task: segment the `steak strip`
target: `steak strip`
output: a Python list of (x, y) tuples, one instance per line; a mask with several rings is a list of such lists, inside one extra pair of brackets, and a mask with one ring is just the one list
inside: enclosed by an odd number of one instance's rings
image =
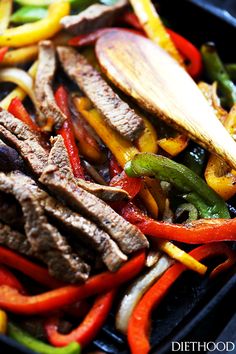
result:
[(82, 242), (84, 245), (88, 245), (98, 252), (102, 259), (104, 263), (110, 271), (116, 271), (128, 258), (122, 253), (117, 245), (110, 237), (107, 233), (100, 229), (93, 223), (63, 205), (59, 203), (52, 197), (48, 197), (41, 202), (47, 214), (54, 218), (60, 223), (71, 233), (77, 236), (78, 240)]
[(31, 245), (30, 244), (26, 236), (23, 234), (19, 232), (14, 230), (8, 225), (6, 225), (1, 222), (0, 223), (0, 244), (20, 253), (27, 255), (32, 255)]
[(49, 224), (40, 203), (40, 199), (45, 197), (45, 194), (34, 184), (29, 185), (25, 180), (23, 175), (19, 173), (13, 172), (8, 175), (0, 173), (0, 190), (6, 193), (12, 194), (18, 201), (20, 203), (25, 220), (25, 230), (27, 238), (31, 246), (32, 251), (35, 256), (45, 262), (48, 266), (50, 274), (65, 281), (70, 282), (85, 281), (89, 275), (90, 267), (81, 259), (77, 255), (73, 254), (71, 248), (67, 243), (66, 239), (62, 236), (56, 228)]
[(44, 168), (47, 163), (49, 152), (48, 148), (44, 142), (44, 139), (41, 134), (31, 130), (27, 125), (16, 118), (5, 110), (0, 108), (0, 138), (7, 144), (16, 149), (35, 175), (38, 176), (41, 174)]
[(65, 156), (60, 154), (60, 148), (63, 141), (60, 137), (54, 139), (53, 145), (49, 157), (48, 164), (40, 178), (39, 181), (48, 187), (52, 193), (63, 200), (73, 209), (77, 212), (81, 212), (99, 225), (102, 229), (106, 231), (119, 246), (122, 251), (127, 254), (131, 253), (143, 248), (148, 247), (148, 242), (145, 236), (140, 232), (138, 228), (129, 223), (118, 214), (108, 205), (96, 197), (78, 186), (72, 172), (69, 172), (69, 158), (67, 154), (67, 174), (61, 169), (65, 164)]
[(54, 138), (51, 138), (51, 143), (56, 145), (56, 149), (55, 147), (53, 151), (55, 161), (57, 162), (61, 173), (65, 178), (76, 180), (77, 185), (97, 197), (102, 199), (106, 201), (117, 201), (128, 200), (129, 196), (127, 192), (119, 188), (101, 185), (83, 180), (84, 179), (77, 178), (75, 179), (73, 173), (69, 159), (67, 150), (65, 146), (63, 138), (59, 135)]
[(61, 64), (69, 77), (75, 82), (88, 98), (92, 101), (93, 105), (97, 108), (104, 117), (110, 126), (117, 131), (125, 138), (132, 141), (139, 137), (144, 128), (143, 121), (141, 117), (137, 115), (135, 111), (128, 106), (113, 90), (102, 77), (88, 62), (85, 57), (78, 53), (75, 49), (67, 47), (58, 47), (57, 50)]
[(52, 86), (55, 73), (56, 69), (56, 58), (54, 46), (51, 41), (47, 40), (48, 41), (41, 41), (39, 45), (39, 63), (35, 83), (35, 92), (39, 107), (40, 111), (44, 114), (45, 120), (51, 118), (56, 129), (59, 129), (62, 125), (66, 118), (66, 117), (63, 113), (59, 108), (55, 100)]
[[(17, 150), (30, 168), (33, 173), (38, 177), (42, 174), (44, 168), (47, 164), (49, 153), (49, 149), (44, 141), (44, 137), (40, 134), (32, 130), (25, 124), (6, 111), (0, 109), (0, 138)], [(118, 201), (128, 199), (128, 194), (121, 189), (112, 187), (102, 186), (95, 183), (91, 183), (78, 179), (77, 181), (80, 186), (98, 197), (108, 201)], [(6, 145), (2, 147), (6, 150)]]
[(64, 28), (73, 34), (85, 34), (103, 27), (111, 26), (116, 18), (124, 11), (128, 4), (128, 0), (120, 0), (114, 5), (108, 6), (99, 4), (95, 4), (90, 6), (85, 10), (79, 13), (78, 15), (66, 16), (61, 20), (61, 23)]

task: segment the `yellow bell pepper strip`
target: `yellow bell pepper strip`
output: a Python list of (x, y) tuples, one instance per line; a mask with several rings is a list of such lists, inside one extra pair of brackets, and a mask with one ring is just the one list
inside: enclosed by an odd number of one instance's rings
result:
[(144, 124), (144, 130), (141, 136), (137, 139), (136, 144), (137, 147), (139, 151), (154, 153), (157, 153), (158, 149), (157, 139), (158, 139), (156, 130), (152, 124), (147, 118), (142, 115), (142, 117)]
[[(23, 101), (27, 94), (26, 93), (22, 88), (18, 87), (16, 87), (13, 91), (6, 96), (0, 103), (0, 107), (7, 110), (13, 98), (17, 97), (22, 101)], [(28, 74), (34, 79), (36, 75), (38, 64), (37, 60), (36, 62), (34, 62), (28, 71)]]
[(6, 334), (7, 330), (7, 316), (6, 312), (0, 309), (0, 334)]
[(187, 136), (183, 134), (177, 134), (177, 136), (176, 137), (172, 137), (164, 138), (158, 140), (158, 145), (166, 152), (171, 156), (174, 157), (178, 155), (180, 153), (187, 147), (189, 140)]
[(11, 13), (12, 11), (12, 7), (13, 1), (11, 0), (0, 0), (0, 35), (4, 33), (4, 32), (8, 27), (10, 20)]
[(55, 35), (61, 28), (60, 20), (62, 18), (70, 13), (70, 5), (68, 0), (57, 0), (49, 6), (48, 12), (48, 16), (41, 20), (33, 23), (30, 23), (8, 29), (0, 36), (0, 46), (20, 47), (33, 44), (41, 40), (49, 38)]
[(182, 57), (175, 46), (164, 26), (154, 6), (150, 0), (130, 0), (132, 6), (144, 30), (149, 38), (159, 45), (164, 49), (174, 58), (178, 61), (180, 65), (184, 65), (184, 61)]
[[(205, 172), (205, 178), (208, 185), (218, 194), (225, 200), (232, 198), (236, 193), (236, 171), (231, 169), (224, 161), (217, 156), (212, 154), (209, 159)], [(235, 136), (236, 130), (236, 103), (230, 111), (224, 123), (225, 127), (231, 135)]]
[(15, 66), (19, 64), (22, 64), (26, 62), (31, 61), (37, 58), (38, 52), (38, 46), (36, 45), (31, 45), (33, 46), (28, 46), (13, 50), (7, 52), (1, 62), (0, 66)]
[[(79, 112), (83, 117), (96, 132), (98, 135), (108, 147), (116, 158), (121, 167), (122, 167), (138, 153), (138, 150), (132, 143), (125, 139), (118, 133), (109, 127), (106, 123), (103, 117), (96, 109), (92, 107), (91, 101), (87, 98), (83, 97), (82, 98), (74, 97), (74, 102), (75, 106)], [(148, 210), (153, 217), (157, 217), (158, 211), (158, 207), (156, 202), (152, 195), (147, 188), (144, 183), (140, 193), (143, 199)]]

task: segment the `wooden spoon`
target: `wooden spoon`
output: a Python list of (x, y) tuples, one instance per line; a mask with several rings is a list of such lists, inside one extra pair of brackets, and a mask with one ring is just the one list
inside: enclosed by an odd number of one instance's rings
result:
[(185, 70), (160, 47), (149, 40), (141, 36), (121, 30), (112, 30), (104, 35), (96, 42), (96, 54), (102, 69), (111, 80), (122, 90), (127, 94), (132, 96), (139, 104), (139, 105), (177, 128), (185, 132), (194, 140), (211, 151), (216, 153), (224, 159), (232, 167), (236, 170), (236, 143), (219, 121), (201, 92), (195, 83)]

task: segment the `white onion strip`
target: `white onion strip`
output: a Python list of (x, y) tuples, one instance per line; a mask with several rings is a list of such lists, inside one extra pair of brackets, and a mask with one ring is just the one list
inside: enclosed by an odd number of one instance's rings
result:
[(125, 334), (127, 333), (128, 323), (131, 315), (135, 307), (141, 298), (144, 294), (157, 280), (174, 262), (167, 256), (163, 255), (159, 260), (150, 270), (140, 277), (131, 285), (122, 299), (116, 315), (116, 328), (121, 332)]
[(0, 82), (9, 82), (14, 83), (23, 89), (28, 95), (31, 99), (33, 103), (37, 106), (36, 100), (33, 89), (34, 85), (34, 82), (32, 78), (28, 73), (21, 69), (17, 68), (5, 68), (0, 70)]

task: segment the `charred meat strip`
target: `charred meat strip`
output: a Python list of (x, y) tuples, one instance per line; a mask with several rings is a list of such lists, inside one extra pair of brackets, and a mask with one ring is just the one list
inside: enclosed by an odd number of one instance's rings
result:
[(27, 238), (24, 234), (14, 230), (11, 227), (0, 222), (0, 245), (2, 245), (20, 253), (27, 255), (32, 255), (31, 245), (30, 244)]
[(48, 197), (43, 201), (44, 205), (45, 211), (58, 222), (62, 224), (66, 230), (68, 230), (71, 234), (76, 235), (79, 241), (90, 246), (99, 253), (104, 263), (110, 271), (114, 271), (118, 269), (121, 265), (127, 258), (120, 250), (116, 244), (110, 237), (107, 233), (100, 229), (93, 223), (61, 204), (57, 202), (54, 198)]
[(139, 229), (127, 222), (108, 205), (104, 202), (78, 186), (71, 173), (66, 174), (61, 172), (61, 167), (66, 163), (62, 160), (59, 148), (61, 144), (61, 140), (58, 138), (54, 140), (54, 144), (51, 150), (49, 157), (48, 165), (45, 169), (39, 180), (50, 189), (50, 191), (63, 200), (74, 210), (85, 215), (98, 224), (102, 229), (106, 231), (119, 246), (124, 253), (131, 253), (148, 246), (148, 242), (146, 238), (139, 230)]
[(129, 107), (127, 103), (122, 100), (113, 90), (102, 77), (87, 61), (85, 57), (72, 48), (66, 47), (58, 47), (57, 50), (61, 64), (69, 77), (76, 82), (79, 87), (92, 102), (96, 108), (100, 111), (111, 127), (117, 131), (124, 137), (132, 141), (139, 137), (144, 128), (143, 121), (141, 117), (136, 114), (134, 110)]
[(97, 4), (92, 5), (77, 15), (65, 16), (61, 21), (62, 26), (67, 30), (74, 34), (85, 34), (87, 33), (105, 26), (111, 26), (116, 18), (123, 12), (128, 4), (128, 0), (120, 0), (114, 5), (109, 6)]
[(8, 195), (4, 193), (0, 192), (0, 220), (5, 223), (8, 224), (14, 228), (21, 229), (23, 229), (24, 221), (24, 220), (21, 208), (19, 204), (12, 195)]
[(110, 201), (108, 202), (117, 201), (128, 200), (129, 196), (127, 192), (117, 187), (111, 187), (97, 184), (97, 183), (88, 182), (84, 180), (77, 178), (76, 181), (78, 186), (89, 192), (99, 198), (105, 201)]
[(49, 150), (41, 134), (31, 130), (28, 126), (12, 115), (6, 111), (0, 108), (0, 138), (6, 143), (17, 150), (23, 159), (27, 164), (30, 168), (33, 173), (37, 176), (41, 174), (47, 162)]
[(42, 41), (39, 45), (39, 63), (36, 77), (35, 86), (35, 90), (36, 98), (38, 102), (40, 111), (44, 114), (46, 120), (47, 118), (51, 118), (56, 129), (60, 128), (66, 118), (62, 112), (57, 105), (55, 100), (52, 86), (55, 73), (56, 69), (56, 58), (54, 46), (51, 41)]
[(79, 178), (74, 179), (74, 178), (67, 152), (62, 136), (58, 136), (53, 139), (51, 139), (51, 143), (55, 145), (53, 154), (55, 161), (55, 165), (57, 162), (60, 172), (65, 178), (70, 179), (76, 180), (77, 185), (87, 191), (99, 198), (100, 198), (106, 201), (117, 201), (128, 200), (129, 196), (127, 192), (119, 188), (106, 186), (95, 183), (89, 182)]
[(71, 249), (66, 240), (55, 227), (48, 223), (48, 221), (40, 204), (40, 199), (45, 197), (44, 192), (39, 189), (35, 183), (27, 184), (27, 177), (19, 173), (13, 172), (8, 175), (0, 173), (0, 190), (13, 195), (17, 199), (21, 206), (25, 220), (25, 230), (27, 238), (30, 243), (33, 254), (47, 264), (50, 272), (55, 277), (68, 282), (73, 282), (84, 281), (88, 278), (90, 270), (89, 266), (75, 254), (73, 254)]

